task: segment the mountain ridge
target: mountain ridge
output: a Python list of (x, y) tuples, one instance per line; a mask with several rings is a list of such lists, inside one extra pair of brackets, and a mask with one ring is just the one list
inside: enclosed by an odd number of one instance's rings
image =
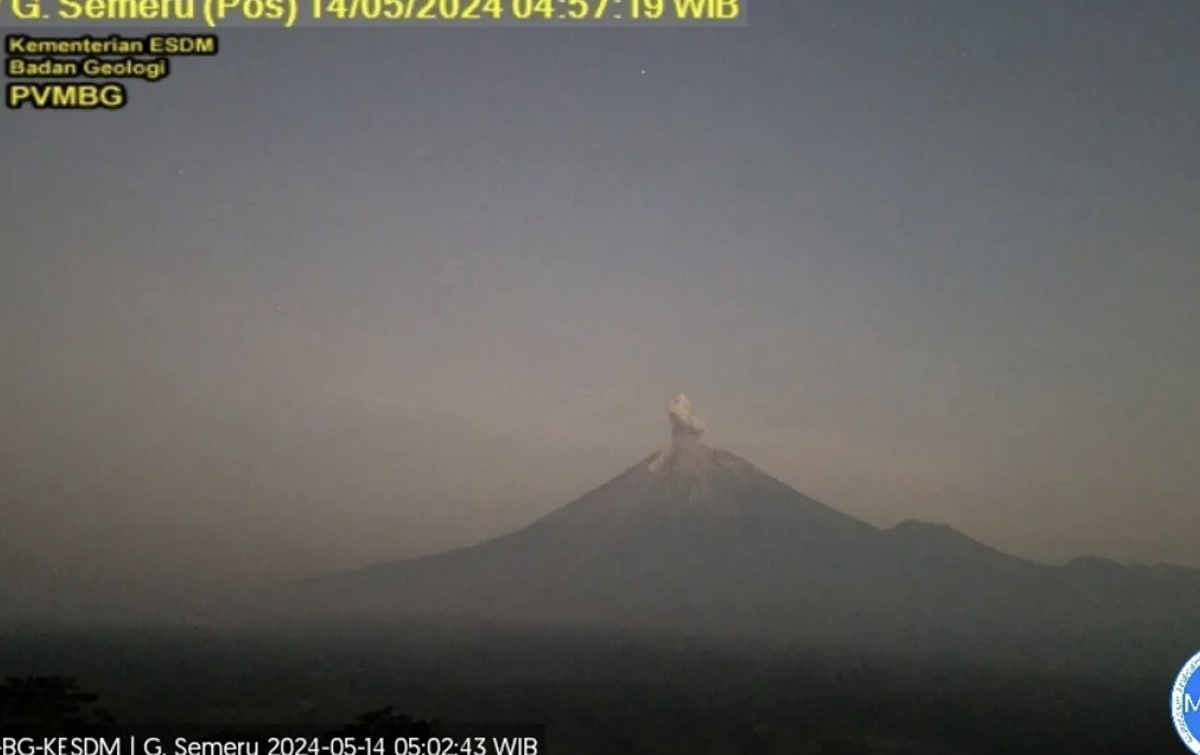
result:
[(1181, 570), (1133, 568), (1086, 560), (1059, 567), (1036, 563), (995, 549), (945, 525), (909, 520), (883, 530), (805, 495), (734, 454), (698, 441), (705, 429), (682, 394), (670, 403), (671, 443), (564, 506), (515, 531), (444, 553), (388, 562), (283, 586), (256, 598), (258, 608), (275, 615), (363, 620), (454, 619), (499, 623), (621, 627), (788, 640), (838, 638), (900, 647), (1008, 647), (1016, 653), (1041, 645), (1062, 649), (1068, 643), (1106, 649), (1130, 645), (1179, 653), (1200, 639), (1200, 578)]

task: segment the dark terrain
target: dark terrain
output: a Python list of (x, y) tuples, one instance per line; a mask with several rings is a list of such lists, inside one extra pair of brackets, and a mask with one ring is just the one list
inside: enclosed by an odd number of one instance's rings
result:
[(1166, 702), (1174, 668), (1141, 678), (1104, 678), (933, 661), (918, 661), (844, 651), (724, 644), (666, 636), (435, 627), (396, 626), (354, 630), (335, 628), (256, 633), (197, 630), (12, 631), (0, 636), (0, 668), (7, 674), (70, 674), (98, 693), (119, 721), (208, 723), (226, 727), (250, 723), (338, 724), (389, 703), (413, 715), (458, 723), (546, 723), (551, 753), (990, 753), (1120, 755), (1182, 751), (1170, 725)]

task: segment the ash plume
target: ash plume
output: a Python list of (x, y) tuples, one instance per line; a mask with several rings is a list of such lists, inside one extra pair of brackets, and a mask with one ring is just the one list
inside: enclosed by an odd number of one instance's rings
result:
[(668, 414), (671, 427), (672, 443), (689, 440), (693, 440), (699, 438), (705, 430), (705, 426), (702, 420), (692, 412), (691, 405), (686, 396), (680, 393), (671, 400), (668, 406)]

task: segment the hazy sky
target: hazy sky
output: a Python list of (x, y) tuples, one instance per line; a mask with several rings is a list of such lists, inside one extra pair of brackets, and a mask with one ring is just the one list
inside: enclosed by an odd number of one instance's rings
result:
[(464, 544), (527, 523), (635, 463), (667, 440), (666, 400), (684, 390), (710, 426), (709, 440), (835, 507), (885, 526), (909, 517), (940, 521), (1020, 555), (1056, 560), (1082, 554), (1200, 564), (1200, 5), (1194, 0), (909, 0), (756, 0), (749, 29), (244, 32), (224, 34), (218, 58), (181, 60), (164, 83), (132, 86), (129, 108), (116, 114), (0, 112), (0, 567), (8, 576), (138, 582), (184, 579), (215, 585), (299, 575)]

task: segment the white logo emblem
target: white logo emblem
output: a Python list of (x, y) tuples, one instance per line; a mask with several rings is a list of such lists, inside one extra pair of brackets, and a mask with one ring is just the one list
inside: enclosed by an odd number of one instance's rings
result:
[(1200, 672), (1200, 652), (1186, 662), (1176, 678), (1171, 697), (1171, 709), (1175, 729), (1188, 750), (1195, 755), (1200, 755)]

